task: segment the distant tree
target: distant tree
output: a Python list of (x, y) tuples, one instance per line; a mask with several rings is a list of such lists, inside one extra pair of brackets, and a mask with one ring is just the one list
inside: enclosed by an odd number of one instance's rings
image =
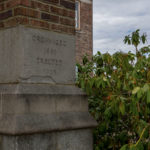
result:
[(136, 54), (138, 54), (139, 50), (138, 51), (138, 47), (140, 43), (145, 44), (147, 40), (147, 36), (144, 32), (141, 36), (140, 33), (139, 35), (140, 29), (138, 29), (134, 32), (131, 33), (133, 34), (125, 36), (124, 41), (125, 44), (132, 45), (134, 46), (136, 50)]

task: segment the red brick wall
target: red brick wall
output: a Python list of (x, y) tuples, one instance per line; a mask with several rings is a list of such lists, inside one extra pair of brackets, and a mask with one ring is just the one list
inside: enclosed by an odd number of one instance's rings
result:
[(82, 57), (86, 54), (88, 54), (90, 58), (91, 57), (93, 53), (93, 17), (92, 0), (91, 3), (86, 3), (81, 1), (80, 6), (80, 30), (77, 30), (76, 33), (76, 61), (81, 63), (82, 61)]
[(0, 0), (0, 29), (8, 28), (9, 27), (16, 26), (20, 24), (36, 28), (40, 28), (48, 30), (53, 30), (53, 31), (65, 33), (70, 34), (74, 34), (75, 32), (75, 0)]

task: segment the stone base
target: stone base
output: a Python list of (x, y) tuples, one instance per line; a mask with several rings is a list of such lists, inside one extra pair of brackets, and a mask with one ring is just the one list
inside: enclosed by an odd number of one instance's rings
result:
[(92, 150), (93, 143), (92, 134), (91, 130), (89, 130), (83, 129), (85, 130), (80, 130), (57, 132), (41, 134), (25, 135), (17, 136), (1, 135), (0, 138), (0, 150)]
[(88, 105), (87, 96), (78, 88), (74, 86), (65, 85), (35, 84), (1, 84), (0, 87), (0, 133), (5, 134), (13, 135), (30, 134), (45, 132), (61, 131), (66, 130), (71, 130), (85, 128), (90, 128), (96, 126), (96, 122), (93, 119), (88, 112)]
[(72, 85), (61, 85), (39, 84), (0, 84), (0, 146), (0, 150), (92, 150), (92, 134), (91, 129), (97, 125), (96, 121), (94, 120), (88, 112), (88, 107), (87, 96), (78, 88)]

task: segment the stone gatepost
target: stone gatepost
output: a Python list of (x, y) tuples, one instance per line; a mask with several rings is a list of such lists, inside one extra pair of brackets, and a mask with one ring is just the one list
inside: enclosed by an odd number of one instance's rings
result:
[(87, 96), (79, 89), (75, 85), (75, 43), (74, 26), (75, 14), (74, 10), (75, 4), (74, 0), (0, 0), (0, 150), (92, 150), (92, 128), (96, 126), (96, 122), (90, 115), (88, 112)]

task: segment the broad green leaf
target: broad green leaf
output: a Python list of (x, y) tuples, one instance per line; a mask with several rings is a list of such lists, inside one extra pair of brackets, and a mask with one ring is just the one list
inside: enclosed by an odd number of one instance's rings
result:
[(150, 149), (150, 140), (148, 143), (148, 150)]
[(131, 146), (129, 150), (139, 150), (134, 146), (135, 145)]
[(143, 88), (142, 87), (143, 92), (147, 92), (149, 89), (149, 85), (146, 83)]
[(140, 89), (140, 87), (136, 87), (132, 90), (132, 94), (136, 94)]
[(84, 79), (81, 79), (81, 88), (84, 89), (85, 87)]
[(107, 79), (107, 83), (108, 87), (111, 87), (111, 85), (109, 81)]
[(133, 115), (138, 116), (139, 115), (137, 106), (135, 101), (132, 101), (131, 105), (130, 103), (130, 111)]
[(96, 146), (95, 150), (100, 150), (98, 146)]
[(144, 33), (141, 37), (142, 42), (144, 45), (147, 40), (146, 39), (147, 35), (145, 34)]
[(120, 150), (128, 150), (128, 145), (127, 144), (122, 147), (121, 148)]
[(148, 71), (147, 76), (148, 80), (150, 80), (150, 71)]
[(93, 87), (95, 80), (95, 78), (92, 78), (89, 82), (91, 89)]
[(140, 141), (136, 147), (136, 150), (144, 150), (144, 147), (142, 143)]
[(143, 130), (143, 126), (142, 125), (138, 125), (136, 132), (136, 133), (140, 136)]
[(102, 85), (103, 80), (100, 79), (102, 78), (97, 78), (95, 81), (96, 87), (99, 88), (100, 88), (101, 83)]
[(111, 108), (109, 107), (105, 110), (104, 114), (106, 117), (106, 119), (110, 118), (112, 114), (111, 113)]
[(149, 105), (150, 101), (150, 90), (148, 90), (147, 93), (147, 102)]
[(142, 124), (144, 127), (147, 126), (147, 122), (144, 120), (140, 119), (139, 124)]
[(89, 61), (86, 55), (83, 57), (83, 65), (84, 65)]
[(102, 80), (102, 87), (105, 88), (105, 84), (106, 85), (104, 80), (103, 82)]
[(106, 77), (103, 77), (103, 81), (107, 81)]
[(119, 109), (122, 115), (126, 114), (125, 113), (125, 106), (124, 102), (120, 102)]
[(140, 89), (137, 93), (137, 97), (139, 100), (142, 96), (142, 90)]
[(120, 89), (121, 85), (121, 81), (119, 79), (117, 83), (117, 88)]

